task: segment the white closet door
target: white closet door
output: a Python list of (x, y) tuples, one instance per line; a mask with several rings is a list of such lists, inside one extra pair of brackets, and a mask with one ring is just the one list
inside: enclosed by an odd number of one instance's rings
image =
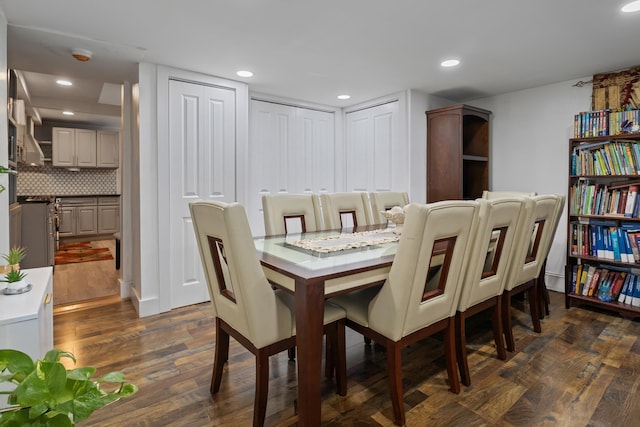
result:
[(334, 114), (326, 112), (262, 101), (252, 100), (250, 106), (249, 171), (247, 211), (253, 235), (264, 235), (264, 223), (261, 198), (263, 194), (333, 191), (334, 183)]
[(159, 261), (170, 263), (171, 299), (172, 308), (184, 306), (210, 300), (202, 268), (189, 210), (189, 202), (200, 199), (231, 202), (236, 200), (235, 175), (235, 100), (233, 90), (171, 80), (169, 100), (170, 173), (170, 187), (164, 195), (171, 198), (169, 217), (170, 228), (167, 232), (169, 238), (160, 240), (170, 245), (171, 259)]
[(346, 191), (353, 191), (408, 190), (403, 183), (407, 180), (403, 177), (408, 176), (408, 163), (406, 142), (400, 141), (399, 132), (399, 101), (394, 101), (385, 104), (348, 113), (345, 116), (346, 135), (345, 142), (345, 163)]

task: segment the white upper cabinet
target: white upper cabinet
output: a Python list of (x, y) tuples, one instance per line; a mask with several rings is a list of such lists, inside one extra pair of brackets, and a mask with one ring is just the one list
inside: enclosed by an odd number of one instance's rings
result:
[(97, 167), (106, 168), (119, 168), (119, 133), (114, 131), (97, 130)]
[(99, 130), (64, 128), (54, 127), (52, 130), (52, 165), (57, 167), (78, 168), (119, 168), (119, 132)]

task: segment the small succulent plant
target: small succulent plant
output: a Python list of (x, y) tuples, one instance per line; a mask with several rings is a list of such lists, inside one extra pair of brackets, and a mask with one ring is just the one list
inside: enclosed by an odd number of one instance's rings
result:
[(5, 274), (5, 278), (2, 280), (0, 280), (2, 282), (14, 283), (23, 280), (25, 276), (26, 278), (26, 273), (22, 272), (19, 270), (13, 270), (12, 268), (12, 270)]

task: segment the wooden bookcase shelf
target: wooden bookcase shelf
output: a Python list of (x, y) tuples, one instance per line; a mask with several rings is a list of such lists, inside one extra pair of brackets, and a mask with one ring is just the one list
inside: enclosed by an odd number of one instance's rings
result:
[(471, 106), (461, 104), (426, 111), (427, 121), (427, 202), (454, 199), (473, 199), (481, 197), (483, 191), (489, 189), (490, 116), (492, 112)]
[[(625, 318), (640, 318), (640, 306), (619, 302), (617, 296), (610, 302), (599, 299), (597, 287), (593, 296), (583, 295), (580, 286), (580, 277), (576, 277), (576, 272), (608, 269), (618, 274), (624, 272), (628, 276), (637, 276), (640, 282), (640, 259), (631, 255), (627, 258), (616, 256), (613, 260), (601, 246), (599, 233), (607, 233), (623, 234), (618, 240), (621, 244), (620, 251), (633, 237), (634, 229), (640, 230), (640, 205), (640, 196), (634, 196), (630, 185), (640, 185), (640, 134), (579, 138), (569, 139), (569, 167), (567, 217), (567, 257), (565, 277), (565, 305), (567, 309), (573, 306), (591, 306), (618, 313)], [(628, 208), (626, 203), (626, 199), (632, 199)]]

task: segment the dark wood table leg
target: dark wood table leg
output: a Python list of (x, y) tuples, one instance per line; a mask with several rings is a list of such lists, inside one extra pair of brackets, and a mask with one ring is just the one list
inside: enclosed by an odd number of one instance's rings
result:
[(321, 426), (321, 405), (322, 351), (324, 305), (324, 282), (306, 283), (296, 280), (295, 291), (296, 325), (297, 334), (296, 339), (298, 350), (297, 364), (298, 368), (298, 406), (299, 426)]

